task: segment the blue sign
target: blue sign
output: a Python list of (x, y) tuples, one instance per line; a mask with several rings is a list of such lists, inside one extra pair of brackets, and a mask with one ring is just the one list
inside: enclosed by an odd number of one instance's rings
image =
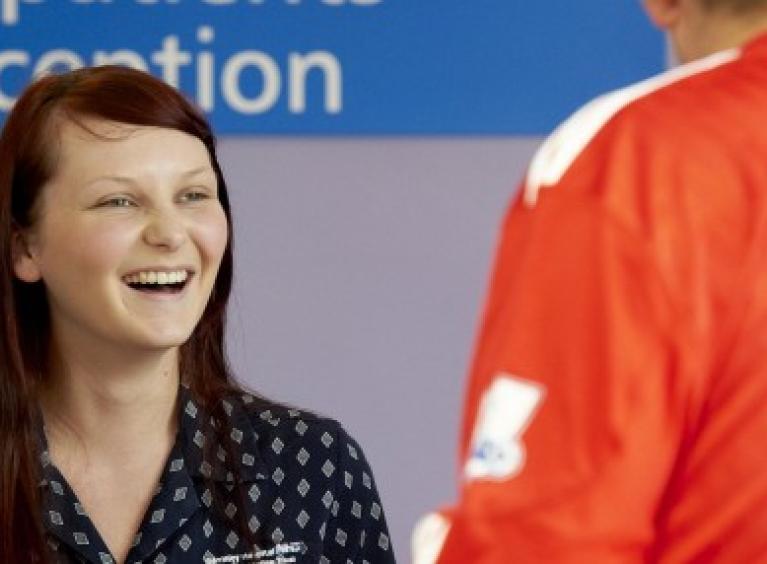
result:
[(543, 134), (592, 96), (662, 71), (665, 56), (662, 36), (651, 28), (637, 2), (612, 0), (527, 2), (511, 0), (0, 0), (0, 121), (25, 85), (34, 75), (85, 65), (116, 63), (145, 69), (177, 86), (207, 112), (219, 134), (426, 135), (477, 135)]

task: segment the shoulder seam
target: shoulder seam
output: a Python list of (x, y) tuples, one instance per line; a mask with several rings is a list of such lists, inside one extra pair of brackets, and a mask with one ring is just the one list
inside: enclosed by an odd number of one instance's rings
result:
[(656, 76), (598, 97), (585, 105), (559, 126), (554, 131), (543, 143), (531, 161), (523, 188), (524, 203), (530, 208), (536, 204), (541, 189), (556, 185), (595, 136), (609, 123), (616, 114), (629, 105), (665, 87), (687, 78), (715, 68), (737, 59), (742, 51), (736, 48), (719, 52), (699, 60), (674, 68)]

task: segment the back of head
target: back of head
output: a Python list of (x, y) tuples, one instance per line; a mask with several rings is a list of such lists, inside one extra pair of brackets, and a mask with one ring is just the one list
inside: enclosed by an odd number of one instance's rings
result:
[(767, 0), (701, 0), (703, 7), (710, 11), (725, 11), (734, 14), (740, 14), (744, 15), (749, 14), (763, 10), (767, 10)]
[(676, 57), (680, 62), (688, 62), (716, 52), (741, 46), (767, 32), (767, 0), (644, 0), (645, 7), (656, 25), (667, 32)]
[[(106, 66), (77, 70), (63, 75), (40, 78), (26, 89), (7, 118), (0, 139), (0, 318), (2, 325), (0, 332), (0, 562), (45, 562), (45, 553), (39, 515), (39, 498), (37, 481), (36, 390), (47, 371), (49, 329), (46, 293), (42, 282), (27, 284), (15, 279), (13, 268), (14, 246), (20, 232), (34, 225), (40, 193), (55, 173), (59, 151), (59, 129), (64, 122), (72, 122), (89, 131), (85, 124), (86, 117), (134, 125), (175, 129), (199, 138), (207, 149), (218, 180), (219, 198), (228, 220), (230, 213), (226, 189), (215, 152), (215, 140), (203, 116), (173, 88), (146, 73), (121, 67)], [(185, 366), (193, 388), (209, 392), (226, 386), (229, 379), (223, 353), (224, 313), (231, 285), (232, 257), (230, 236), (208, 305), (190, 340), (181, 347), (182, 374)], [(205, 358), (205, 362), (191, 362), (193, 358)]]

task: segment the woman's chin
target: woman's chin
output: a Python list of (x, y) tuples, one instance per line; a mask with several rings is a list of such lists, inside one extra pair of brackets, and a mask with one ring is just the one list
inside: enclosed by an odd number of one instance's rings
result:
[(185, 330), (181, 331), (176, 328), (170, 328), (164, 329), (154, 328), (154, 330), (144, 332), (141, 338), (137, 339), (139, 347), (149, 350), (165, 350), (179, 347), (189, 340), (192, 330)]

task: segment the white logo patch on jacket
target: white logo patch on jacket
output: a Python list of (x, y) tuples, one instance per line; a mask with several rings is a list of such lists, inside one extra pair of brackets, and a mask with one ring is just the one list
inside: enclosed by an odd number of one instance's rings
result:
[(540, 384), (506, 374), (499, 374), (485, 393), (480, 403), (473, 435), (469, 457), (464, 469), (465, 479), (508, 479), (519, 473), (524, 466), (526, 455), (524, 446), (521, 439), (523, 434), (536, 412), (545, 394), (545, 388)]

